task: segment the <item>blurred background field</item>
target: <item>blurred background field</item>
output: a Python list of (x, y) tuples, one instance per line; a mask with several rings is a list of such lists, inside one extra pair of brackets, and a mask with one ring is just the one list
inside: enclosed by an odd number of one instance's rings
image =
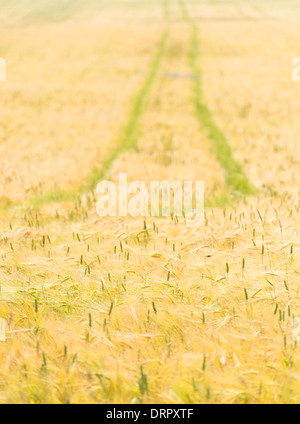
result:
[[(16, 403), (298, 403), (300, 399), (300, 358), (298, 340), (300, 251), (299, 234), (300, 120), (299, 86), (291, 78), (291, 60), (299, 55), (299, 12), (296, 1), (270, 0), (184, 0), (114, 0), (110, 1), (82, 0), (1, 0), (0, 5), (0, 56), (6, 59), (7, 82), (0, 84), (0, 316), (6, 324), (0, 331), (0, 402)], [(95, 209), (95, 186), (102, 178), (117, 181), (119, 172), (127, 172), (129, 180), (205, 181), (205, 224), (199, 228), (189, 228), (174, 218), (98, 218)]]

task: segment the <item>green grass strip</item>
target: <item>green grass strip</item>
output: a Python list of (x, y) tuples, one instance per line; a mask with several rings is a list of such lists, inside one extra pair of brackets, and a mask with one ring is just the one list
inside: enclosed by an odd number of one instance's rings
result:
[(159, 69), (162, 58), (165, 50), (168, 34), (168, 30), (166, 30), (159, 43), (156, 55), (150, 67), (150, 71), (144, 84), (138, 93), (133, 103), (133, 106), (127, 123), (120, 137), (120, 141), (115, 148), (102, 164), (100, 168), (94, 169), (87, 185), (82, 187), (82, 191), (92, 191), (101, 180), (106, 177), (113, 163), (121, 153), (131, 150), (137, 146), (140, 133), (139, 122), (143, 112), (145, 103)]
[[(248, 195), (253, 194), (254, 190), (244, 171), (243, 167), (234, 157), (230, 143), (228, 139), (220, 127), (216, 123), (212, 114), (204, 99), (202, 85), (202, 74), (198, 64), (200, 47), (197, 27), (190, 17), (183, 0), (179, 0), (184, 19), (191, 25), (191, 35), (189, 59), (189, 63), (195, 78), (193, 89), (193, 100), (195, 107), (196, 114), (205, 129), (210, 140), (216, 157), (225, 172), (225, 180), (230, 193), (235, 192), (235, 194)], [(225, 192), (221, 197), (223, 203), (227, 201), (228, 196)]]

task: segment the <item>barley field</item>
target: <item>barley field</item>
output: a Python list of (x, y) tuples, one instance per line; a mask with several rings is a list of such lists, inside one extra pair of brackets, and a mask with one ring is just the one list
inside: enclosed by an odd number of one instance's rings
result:
[[(297, 343), (300, 333), (300, 100), (300, 83), (293, 82), (291, 61), (300, 54), (299, 9), (297, 0), (59, 0), (0, 0), (0, 56), (6, 61), (6, 81), (0, 84), (0, 403), (108, 403), (235, 403), (300, 403), (300, 349)], [(129, 181), (205, 181), (205, 224), (191, 229), (175, 217), (99, 217), (96, 210), (96, 186), (102, 179), (117, 182), (119, 173), (127, 173)]]

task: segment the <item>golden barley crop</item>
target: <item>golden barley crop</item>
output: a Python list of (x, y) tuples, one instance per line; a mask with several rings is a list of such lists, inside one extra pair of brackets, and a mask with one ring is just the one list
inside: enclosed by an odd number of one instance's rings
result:
[[(300, 154), (299, 85), (291, 78), (291, 60), (299, 55), (299, 11), (294, 0), (205, 1), (187, 0), (120, 0), (63, 0), (59, 5), (49, 0), (2, 0), (0, 7), (0, 55), (6, 62), (6, 82), (0, 82), (0, 403), (300, 403), (300, 352), (297, 344), (300, 332), (300, 226), (299, 207)], [(205, 215), (202, 227), (188, 227), (182, 217), (98, 217), (96, 186), (102, 180), (117, 182), (119, 173), (126, 173), (130, 181), (205, 181)]]

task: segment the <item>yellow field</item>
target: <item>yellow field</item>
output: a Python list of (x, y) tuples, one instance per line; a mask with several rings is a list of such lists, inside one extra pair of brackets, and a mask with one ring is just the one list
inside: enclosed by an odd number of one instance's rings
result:
[[(59, 7), (49, 0), (2, 0), (0, 7), (0, 56), (6, 59), (7, 81), (0, 83), (0, 256), (0, 403), (300, 403), (300, 352), (297, 343), (300, 320), (300, 226), (299, 207), (300, 153), (299, 86), (291, 78), (291, 60), (299, 55), (299, 9), (295, 0), (224, 0), (163, 0), (108, 0), (62, 0)], [(95, 185), (105, 178), (116, 182), (124, 171), (130, 181), (205, 181), (205, 225), (192, 229), (176, 218), (99, 217), (96, 212)]]

